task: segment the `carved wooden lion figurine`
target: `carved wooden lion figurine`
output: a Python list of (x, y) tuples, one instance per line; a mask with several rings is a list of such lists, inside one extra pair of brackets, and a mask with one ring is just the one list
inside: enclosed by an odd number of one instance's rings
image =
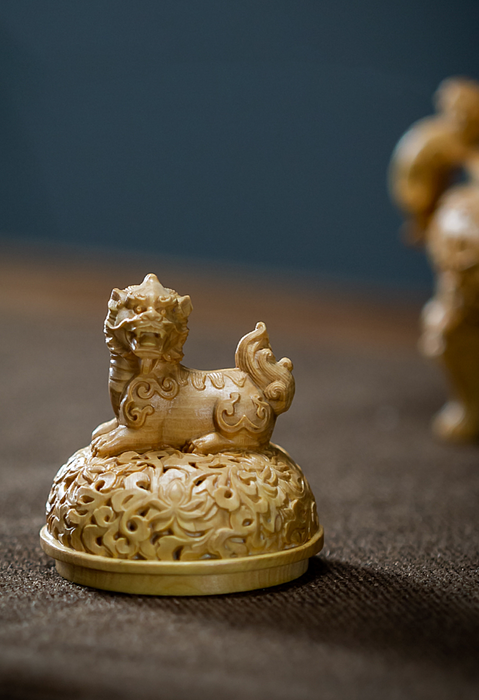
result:
[(95, 429), (92, 438), (92, 453), (98, 456), (109, 457), (131, 450), (139, 453), (165, 446), (208, 454), (234, 449), (259, 451), (269, 444), (277, 416), (290, 406), (294, 393), (291, 361), (286, 358), (276, 361), (271, 349), (265, 325), (260, 323), (239, 342), (235, 355), (236, 368), (216, 371), (201, 371), (189, 369), (180, 364), (183, 354), (182, 349), (188, 333), (187, 322), (192, 306), (190, 299), (162, 286), (154, 274), (146, 275), (142, 284), (113, 290), (105, 323), (105, 334), (111, 355), (109, 381), (110, 396), (116, 418)]
[(42, 548), (55, 559), (59, 573), (70, 581), (103, 589), (150, 595), (208, 595), (256, 589), (292, 581), (306, 571), (309, 559), (323, 547), (323, 531), (318, 519), (314, 495), (301, 469), (281, 447), (269, 443), (277, 415), (287, 410), (295, 393), (290, 359), (275, 360), (263, 322), (238, 343), (235, 368), (216, 371), (190, 370), (181, 364), (189, 314), (192, 309), (190, 298), (163, 287), (152, 273), (140, 285), (113, 290), (105, 323), (106, 340), (111, 353), (109, 387), (115, 418), (95, 429), (90, 445), (75, 452), (56, 475), (47, 504), (47, 523), (41, 533)]
[[(424, 355), (438, 359), (445, 370), (452, 389), (452, 397), (434, 418), (433, 431), (442, 438), (453, 441), (477, 440), (479, 436), (479, 84), (470, 80), (452, 77), (441, 84), (436, 94), (437, 114), (415, 123), (399, 141), (392, 158), (390, 174), (392, 196), (406, 214), (409, 238), (418, 243), (424, 243), (436, 273), (437, 280), (435, 294), (424, 310), (422, 321), (423, 332), (420, 345)], [(458, 176), (467, 180), (457, 184)]]

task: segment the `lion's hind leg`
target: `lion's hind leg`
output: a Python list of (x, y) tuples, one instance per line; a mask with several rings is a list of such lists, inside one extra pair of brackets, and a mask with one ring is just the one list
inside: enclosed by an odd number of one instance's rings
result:
[(188, 442), (185, 448), (185, 452), (198, 452), (202, 454), (214, 454), (223, 451), (230, 450), (235, 447), (235, 443), (233, 441), (217, 432), (212, 432)]
[(252, 382), (250, 387), (244, 387), (242, 392), (236, 391), (231, 392), (228, 397), (223, 397), (216, 402), (213, 413), (214, 430), (190, 441), (185, 448), (189, 452), (197, 451), (204, 454), (213, 454), (221, 451), (238, 450), (257, 450), (269, 443), (274, 425), (275, 417), (271, 407)]

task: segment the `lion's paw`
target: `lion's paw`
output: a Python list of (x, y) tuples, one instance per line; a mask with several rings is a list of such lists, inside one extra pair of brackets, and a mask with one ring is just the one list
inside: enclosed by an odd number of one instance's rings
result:
[(133, 441), (129, 430), (121, 426), (120, 426), (93, 439), (91, 444), (92, 454), (99, 457), (111, 457), (119, 454), (126, 450), (136, 448), (132, 443)]
[(107, 422), (101, 424), (93, 431), (92, 436), (92, 441), (101, 436), (105, 434), (118, 427), (118, 421), (116, 417)]
[(479, 422), (476, 415), (467, 411), (465, 406), (459, 402), (455, 401), (450, 401), (437, 413), (433, 420), (432, 427), (434, 433), (440, 438), (447, 441), (456, 442), (464, 442), (477, 441), (479, 434)]
[(185, 451), (190, 453), (194, 452), (202, 454), (214, 454), (220, 451), (230, 449), (234, 446), (233, 442), (227, 438), (216, 432), (212, 432), (188, 442), (185, 447)]

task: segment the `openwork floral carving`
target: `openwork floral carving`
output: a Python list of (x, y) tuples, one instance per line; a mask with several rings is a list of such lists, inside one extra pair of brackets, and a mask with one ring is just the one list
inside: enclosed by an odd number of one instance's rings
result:
[(299, 467), (278, 447), (270, 445), (262, 453), (239, 451), (211, 455), (189, 454), (170, 448), (140, 453), (130, 451), (115, 457), (93, 457), (90, 446), (79, 451), (57, 472), (47, 505), (47, 523), (49, 532), (63, 545), (74, 550), (112, 558), (141, 560), (184, 561), (231, 558), (282, 551), (305, 543), (319, 530), (315, 502), (309, 486)]

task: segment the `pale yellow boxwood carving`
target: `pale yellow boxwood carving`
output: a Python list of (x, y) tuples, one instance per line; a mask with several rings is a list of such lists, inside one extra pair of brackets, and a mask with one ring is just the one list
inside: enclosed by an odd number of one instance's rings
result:
[(323, 534), (317, 518), (315, 500), (301, 470), (282, 449), (270, 443), (277, 417), (289, 409), (295, 391), (292, 362), (286, 356), (276, 361), (265, 324), (261, 322), (238, 342), (234, 368), (197, 371), (181, 364), (192, 304), (190, 298), (163, 286), (152, 273), (141, 284), (112, 291), (105, 323), (105, 335), (110, 354), (109, 387), (114, 417), (96, 428), (90, 445), (74, 454), (56, 476), (47, 505), (47, 523), (40, 536), (45, 551), (56, 559), (58, 572), (70, 581), (103, 589), (154, 595), (208, 595), (255, 589), (291, 581), (306, 572), (308, 559), (322, 548)]
[(47, 523), (49, 531), (60, 543), (77, 551), (114, 558), (139, 560), (184, 561), (238, 557), (276, 552), (304, 544), (317, 532), (319, 526), (314, 498), (302, 472), (286, 453), (271, 444), (264, 452), (234, 452), (211, 455), (187, 454), (171, 448), (144, 453), (128, 452), (116, 457), (104, 458), (92, 456), (90, 447), (80, 450), (61, 468), (54, 481), (47, 507)]

